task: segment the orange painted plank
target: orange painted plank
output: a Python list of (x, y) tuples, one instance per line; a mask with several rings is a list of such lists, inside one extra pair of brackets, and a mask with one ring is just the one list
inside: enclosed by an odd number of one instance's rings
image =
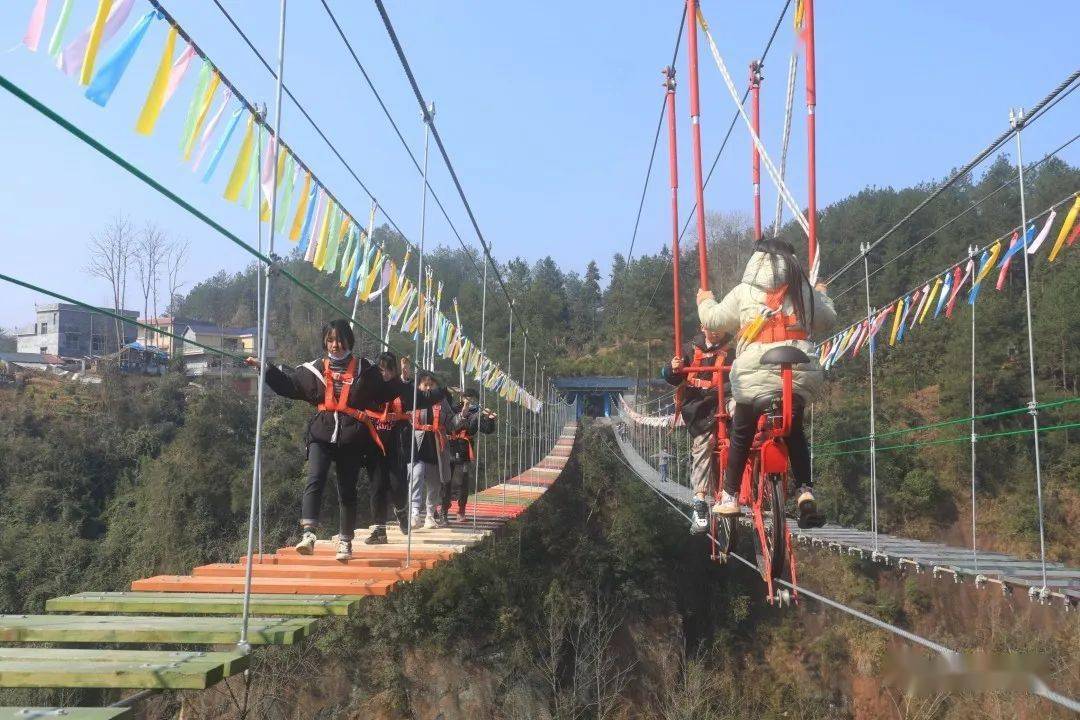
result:
[[(293, 578), (267, 578), (259, 577), (252, 580), (252, 592), (271, 594), (327, 594), (350, 595), (387, 595), (395, 582), (388, 580), (328, 580)], [(135, 581), (132, 585), (132, 591), (163, 592), (218, 592), (243, 593), (245, 584), (244, 578), (224, 578), (162, 575)]]
[[(401, 567), (401, 563), (397, 559), (383, 557), (379, 558), (361, 557), (354, 557), (347, 561), (340, 561), (332, 560), (333, 564), (338, 565), (346, 565), (355, 567), (386, 568), (397, 568)], [(262, 556), (256, 555), (252, 557), (256, 565), (265, 565), (284, 564), (280, 561), (286, 560), (282, 556), (266, 554)], [(238, 560), (241, 565), (245, 565), (247, 561), (247, 557), (242, 557)]]
[[(254, 577), (260, 578), (264, 577), (322, 579), (389, 580), (406, 581), (411, 580), (420, 572), (420, 568), (412, 567), (408, 569), (379, 567), (311, 565), (263, 565), (255, 564), (252, 571)], [(244, 578), (247, 565), (238, 563), (215, 563), (194, 568), (191, 575), (198, 577)]]
[[(424, 559), (443, 560), (451, 558), (456, 554), (456, 550), (435, 548), (429, 547), (413, 547), (412, 554), (412, 559)], [(362, 551), (367, 555), (403, 560), (407, 557), (405, 547), (387, 546), (372, 546)], [(320, 557), (328, 557), (333, 558), (336, 554), (334, 549), (328, 546), (316, 546), (315, 553), (311, 555), (301, 555), (292, 547), (281, 548), (277, 552), (278, 557), (299, 557), (303, 558)]]
[[(332, 555), (318, 555), (304, 556), (296, 554), (293, 555), (267, 555), (265, 561), (261, 564), (265, 566), (296, 566), (343, 567), (357, 567), (358, 569), (375, 567), (394, 568), (403, 568), (405, 559), (387, 558), (374, 560), (384, 565), (356, 564), (357, 558), (346, 561), (339, 561)], [(415, 556), (412, 559), (412, 567), (423, 569), (430, 569), (442, 560), (434, 558), (419, 558)], [(245, 559), (241, 557), (241, 565)]]

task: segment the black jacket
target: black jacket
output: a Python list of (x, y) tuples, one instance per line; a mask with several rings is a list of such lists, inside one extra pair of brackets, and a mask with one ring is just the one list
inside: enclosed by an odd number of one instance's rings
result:
[[(715, 426), (715, 417), (717, 410), (717, 395), (715, 390), (704, 390), (687, 384), (682, 391), (682, 415), (684, 423), (692, 435), (701, 435), (711, 431)], [(730, 366), (734, 359), (734, 347), (723, 345), (707, 347), (703, 332), (698, 334), (688, 343), (683, 344), (683, 362), (685, 366), (692, 366), (696, 347), (706, 355), (700, 364), (710, 364), (718, 355), (721, 359), (721, 364)], [(683, 385), (686, 375), (672, 373), (669, 363), (664, 365), (662, 372), (663, 379), (673, 386)], [(723, 373), (725, 397), (731, 397), (731, 387), (728, 373)], [(691, 373), (693, 377), (705, 380), (710, 379), (710, 373)]]
[[(463, 403), (459, 402), (453, 406), (453, 417), (448, 425), (449, 432), (456, 432), (464, 430), (470, 440), (474, 440), (479, 433), (490, 434), (495, 431), (495, 421), (481, 413), (477, 406), (471, 406), (468, 412), (463, 412)], [(455, 463), (467, 462), (469, 458), (468, 443), (465, 439), (451, 439), (449, 445), (451, 461)]]
[[(396, 379), (384, 382), (379, 369), (363, 358), (358, 358), (357, 373), (349, 390), (347, 406), (359, 410), (369, 409), (380, 411), (385, 404), (400, 396), (406, 410), (412, 406), (412, 384)], [(266, 371), (266, 384), (278, 395), (292, 399), (301, 400), (317, 406), (325, 400), (325, 385), (323, 370), (324, 357), (292, 368), (268, 365)], [(309, 422), (307, 440), (344, 445), (372, 443), (371, 435), (366, 425), (345, 413), (318, 410)], [(437, 390), (430, 393), (419, 392), (417, 405), (427, 407), (443, 398), (443, 391)]]

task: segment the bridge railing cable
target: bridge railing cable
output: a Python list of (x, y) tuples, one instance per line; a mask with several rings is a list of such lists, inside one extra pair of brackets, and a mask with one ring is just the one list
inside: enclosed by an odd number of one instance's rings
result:
[[(942, 644), (885, 621), (795, 583), (778, 578), (772, 580), (802, 596), (808, 597), (825, 605), (933, 652), (944, 658), (950, 668), (960, 671), (962, 664), (962, 657), (959, 652)], [(1045, 682), (1036, 676), (1032, 676), (1029, 691), (1055, 704), (1075, 712), (1080, 712), (1080, 702), (1050, 689)], [(622, 455), (605, 444), (605, 448), (612, 457), (621, 463), (661, 499), (689, 523), (690, 516), (638, 472)], [(732, 551), (730, 555), (751, 570), (758, 572), (757, 564)], [(719, 541), (710, 533), (705, 534), (714, 543)]]
[(830, 284), (860, 262), (864, 254), (868, 253), (890, 237), (923, 209), (960, 180), (965, 177), (976, 167), (998, 150), (1020, 130), (1031, 125), (1043, 115), (1043, 110), (1049, 110), (1056, 99), (1064, 93), (1071, 92), (1070, 86), (1080, 78), (1080, 69), (1073, 72), (1033, 107), (1026, 119), (1022, 120), (1015, 126), (1011, 126), (1000, 134), (963, 166), (957, 170), (874, 241), (867, 243), (863, 251), (855, 255), (829, 277), (825, 284)]

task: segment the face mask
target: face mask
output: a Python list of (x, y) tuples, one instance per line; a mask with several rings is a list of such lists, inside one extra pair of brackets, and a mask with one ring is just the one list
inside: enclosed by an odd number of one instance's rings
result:
[(345, 352), (338, 354), (332, 352), (328, 353), (330, 359), (334, 360), (339, 362), (344, 360), (348, 357), (350, 353), (349, 351), (345, 351)]

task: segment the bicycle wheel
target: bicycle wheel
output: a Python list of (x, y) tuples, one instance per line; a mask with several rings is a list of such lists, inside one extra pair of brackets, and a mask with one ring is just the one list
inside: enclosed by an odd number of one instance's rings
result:
[(756, 527), (753, 533), (757, 566), (763, 579), (783, 577), (787, 569), (786, 520), (780, 483), (785, 480), (785, 475), (761, 477), (760, 458), (755, 455), (752, 468), (751, 492), (756, 501), (763, 483), (765, 495), (760, 500), (762, 518), (764, 522), (764, 546)]

